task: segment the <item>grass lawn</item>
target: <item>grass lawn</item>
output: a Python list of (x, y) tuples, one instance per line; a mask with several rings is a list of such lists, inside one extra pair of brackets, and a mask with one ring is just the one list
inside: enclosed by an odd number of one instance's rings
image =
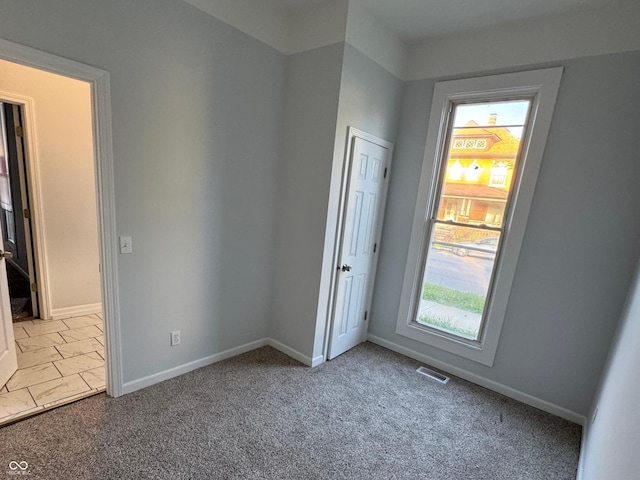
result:
[(484, 308), (485, 300), (485, 296), (467, 292), (462, 292), (452, 289), (433, 284), (425, 283), (423, 291), (423, 299), (433, 301), (443, 305), (452, 306), (470, 312), (482, 314)]

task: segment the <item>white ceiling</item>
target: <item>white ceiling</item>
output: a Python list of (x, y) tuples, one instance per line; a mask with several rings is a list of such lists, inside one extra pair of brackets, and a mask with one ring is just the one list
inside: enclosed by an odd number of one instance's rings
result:
[[(423, 39), (494, 26), (504, 23), (549, 16), (562, 12), (583, 10), (637, 0), (353, 0), (371, 11), (376, 18), (407, 43), (414, 43)], [(291, 11), (295, 11), (331, 1), (332, 0), (267, 0), (276, 8)]]

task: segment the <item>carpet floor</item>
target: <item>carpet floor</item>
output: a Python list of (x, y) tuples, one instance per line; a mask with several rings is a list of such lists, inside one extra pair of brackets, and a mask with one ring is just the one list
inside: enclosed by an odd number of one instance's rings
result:
[(421, 363), (367, 342), (313, 370), (267, 346), (116, 399), (101, 394), (7, 426), (0, 429), (0, 474), (10, 473), (9, 464), (18, 470), (28, 464), (27, 471), (32, 479), (369, 479), (476, 479), (499, 480), (529, 479), (550, 480), (575, 479), (582, 431), (579, 426), (454, 377), (444, 386), (414, 372)]

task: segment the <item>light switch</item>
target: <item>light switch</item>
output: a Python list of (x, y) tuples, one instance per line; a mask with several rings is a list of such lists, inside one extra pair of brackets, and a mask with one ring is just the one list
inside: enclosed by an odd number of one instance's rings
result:
[(130, 236), (120, 236), (120, 253), (123, 254), (130, 254), (133, 252), (132, 245), (132, 237)]

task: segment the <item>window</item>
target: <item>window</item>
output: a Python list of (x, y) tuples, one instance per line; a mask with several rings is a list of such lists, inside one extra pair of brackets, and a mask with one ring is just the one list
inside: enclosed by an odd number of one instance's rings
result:
[(491, 176), (489, 182), (489, 186), (494, 187), (503, 187), (507, 188), (507, 177), (509, 170), (509, 162), (499, 162), (493, 166), (491, 170)]
[(488, 145), (486, 139), (482, 139), (478, 138), (474, 139), (456, 138), (454, 137), (452, 140), (452, 150), (477, 149), (486, 149)]
[(9, 153), (6, 135), (6, 122), (4, 114), (4, 104), (0, 102), (0, 212), (2, 217), (4, 240), (15, 243), (15, 229), (12, 196), (9, 173)]
[(551, 69), (437, 83), (435, 87), (422, 171), (396, 333), (491, 366), (494, 360), (512, 282), (563, 68)]

